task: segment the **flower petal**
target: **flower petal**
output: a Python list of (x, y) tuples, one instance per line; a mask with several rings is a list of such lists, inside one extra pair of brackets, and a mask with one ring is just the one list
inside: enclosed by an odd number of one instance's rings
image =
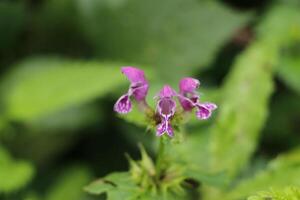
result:
[(217, 105), (213, 103), (207, 102), (203, 103), (201, 103), (201, 105), (212, 111), (216, 109), (217, 109)]
[(166, 131), (168, 135), (168, 136), (173, 137), (174, 136), (174, 132), (172, 127), (170, 123), (171, 122), (169, 122), (166, 127)]
[(210, 117), (213, 110), (217, 109), (217, 105), (213, 103), (205, 102), (207, 103), (200, 103), (197, 105), (198, 111), (197, 109), (196, 116), (200, 119), (208, 119)]
[(202, 106), (198, 106), (197, 108), (199, 109), (196, 111), (196, 115), (198, 119), (208, 119), (211, 115), (211, 111), (208, 109)]
[(189, 111), (193, 109), (195, 106), (195, 102), (194, 102), (190, 99), (181, 95), (179, 95), (178, 98), (181, 105), (185, 111)]
[(157, 126), (157, 130), (156, 135), (159, 137), (163, 135), (164, 133), (168, 133), (166, 134), (170, 137), (173, 137), (174, 136), (174, 132), (169, 120), (164, 120)]
[(138, 83), (136, 84), (132, 84), (132, 86), (130, 88), (132, 95), (134, 96), (137, 101), (141, 101), (144, 100), (147, 95), (149, 87), (148, 83)]
[(166, 124), (163, 122), (161, 123), (157, 126), (156, 135), (159, 137), (163, 135), (166, 131)]
[(126, 75), (126, 76), (130, 81), (132, 83), (147, 83), (147, 81), (144, 74), (144, 71), (140, 69), (134, 67), (128, 66), (126, 66), (121, 68), (122, 73)]
[(128, 94), (124, 94), (126, 95), (121, 96), (115, 104), (114, 107), (114, 111), (119, 113), (121, 114), (125, 114), (130, 112), (132, 108), (132, 105)]
[(200, 81), (196, 79), (188, 77), (181, 79), (180, 83), (179, 84), (180, 93), (184, 95), (184, 94), (189, 93), (194, 93), (196, 89), (198, 89), (200, 85)]
[(159, 100), (157, 108), (159, 115), (165, 118), (168, 118), (174, 115), (176, 108), (176, 103), (173, 99), (169, 98), (163, 98)]
[(168, 98), (172, 98), (173, 96), (177, 96), (177, 93), (170, 87), (172, 86), (167, 85), (166, 84), (160, 92), (159, 95), (160, 98), (166, 98), (164, 97)]

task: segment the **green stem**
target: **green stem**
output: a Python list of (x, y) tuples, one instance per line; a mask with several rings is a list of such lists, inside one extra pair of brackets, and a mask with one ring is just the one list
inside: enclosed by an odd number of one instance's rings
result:
[(165, 149), (164, 145), (165, 147), (164, 143), (163, 138), (160, 138), (159, 148), (158, 150), (158, 154), (156, 162), (156, 173), (158, 178), (158, 180), (161, 174), (161, 166), (164, 154)]

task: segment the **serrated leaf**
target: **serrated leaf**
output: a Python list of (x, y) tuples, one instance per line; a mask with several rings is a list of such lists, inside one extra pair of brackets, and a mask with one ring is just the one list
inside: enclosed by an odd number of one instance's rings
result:
[(138, 187), (137, 187), (133, 181), (131, 176), (130, 173), (126, 172), (118, 172), (110, 174), (109, 175), (102, 179), (93, 182), (89, 185), (84, 188), (88, 193), (92, 194), (99, 195), (103, 193), (107, 193), (108, 199), (109, 200), (130, 200), (135, 199), (135, 197), (139, 195)]
[(260, 43), (255, 43), (244, 52), (236, 61), (233, 70), (227, 78), (224, 88), (223, 100), (219, 106), (219, 115), (211, 131), (213, 135), (212, 141), (213, 161), (213, 168), (228, 171), (230, 176), (236, 175), (245, 165), (248, 161), (256, 146), (259, 134), (263, 126), (267, 116), (267, 106), (269, 98), (273, 90), (273, 82), (272, 78), (273, 72), (272, 66), (277, 57), (271, 48), (267, 47)]
[(258, 173), (255, 177), (244, 180), (239, 183), (235, 188), (228, 192), (222, 197), (225, 199), (232, 200), (244, 198), (258, 191), (268, 190), (269, 188), (280, 189), (288, 185), (292, 185), (300, 187), (300, 150), (299, 148), (287, 153), (282, 155), (276, 159), (271, 162), (266, 169)]
[(247, 200), (264, 200), (268, 199), (277, 200), (299, 200), (300, 198), (300, 187), (286, 187), (288, 188), (278, 190), (274, 190), (272, 189), (268, 191), (260, 192), (257, 195), (249, 197)]
[(30, 59), (19, 64), (8, 74), (6, 79), (2, 85), (2, 91), (3, 100), (6, 106), (6, 115), (9, 119), (20, 120), (32, 120), (67, 107), (79, 105), (86, 103), (96, 98), (104, 95), (110, 92), (117, 87), (126, 82), (126, 78), (120, 74), (120, 64), (93, 62), (88, 62), (46, 58)]
[[(219, 115), (217, 121), (212, 129), (213, 139), (212, 137), (213, 168), (228, 171), (230, 177), (234, 177), (245, 167), (256, 147), (260, 133), (267, 116), (268, 101), (273, 89), (273, 74), (280, 58), (280, 50), (289, 42), (295, 39), (298, 31), (294, 27), (298, 27), (297, 23), (295, 24), (299, 19), (293, 8), (282, 6), (277, 6), (270, 10), (267, 14), (257, 30), (258, 34), (257, 39), (236, 59), (231, 73), (227, 78), (224, 86), (223, 101), (219, 106)], [(272, 34), (269, 33), (272, 29)]]
[(0, 193), (8, 193), (16, 191), (26, 186), (32, 178), (34, 174), (34, 170), (33, 166), (29, 163), (25, 161), (13, 160), (5, 149), (1, 148), (0, 149)]

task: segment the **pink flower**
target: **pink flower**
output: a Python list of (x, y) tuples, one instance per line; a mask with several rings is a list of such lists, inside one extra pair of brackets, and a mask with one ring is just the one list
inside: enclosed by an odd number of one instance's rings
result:
[(178, 95), (177, 94), (169, 85), (165, 85), (158, 95), (157, 112), (161, 120), (160, 124), (157, 127), (157, 136), (161, 136), (165, 133), (169, 134), (167, 135), (173, 138), (174, 134), (173, 129), (171, 125), (171, 119), (174, 115), (176, 110), (176, 102), (173, 98)]
[(124, 114), (129, 113), (132, 109), (132, 105), (130, 97), (133, 96), (136, 101), (139, 102), (145, 102), (145, 98), (148, 92), (148, 88), (149, 88), (148, 82), (146, 79), (143, 71), (137, 68), (131, 67), (127, 66), (129, 67), (122, 67), (121, 72), (128, 78), (131, 83), (127, 93), (121, 96), (114, 106), (114, 110), (120, 114)]
[(197, 108), (196, 115), (198, 119), (208, 119), (211, 115), (212, 111), (216, 109), (217, 108), (216, 104), (208, 102), (202, 103), (200, 101), (200, 97), (196, 90), (200, 87), (200, 81), (196, 79), (187, 77), (181, 80), (179, 85), (180, 93), (178, 97), (180, 102), (182, 106), (185, 111), (190, 111), (194, 108)]
[(182, 79), (179, 84), (179, 94), (174, 91), (169, 85), (165, 85), (156, 97), (157, 101), (156, 112), (153, 111), (148, 105), (146, 101), (146, 97), (148, 92), (149, 86), (147, 79), (146, 79), (143, 71), (137, 68), (131, 67), (122, 67), (122, 72), (128, 79), (131, 83), (129, 88), (127, 92), (118, 99), (114, 106), (114, 110), (119, 113), (124, 114), (129, 113), (132, 109), (132, 96), (138, 104), (139, 109), (146, 114), (147, 118), (151, 124), (158, 124), (156, 127), (156, 135), (161, 136), (166, 133), (169, 137), (174, 137), (174, 131), (171, 124), (175, 114), (176, 110), (176, 104), (175, 97), (177, 97), (184, 111), (190, 112), (196, 108), (196, 115), (198, 119), (207, 119), (211, 116), (213, 109), (214, 111), (217, 107), (214, 103), (206, 102), (200, 102), (200, 97), (197, 91), (200, 85), (199, 80), (192, 78), (187, 77)]

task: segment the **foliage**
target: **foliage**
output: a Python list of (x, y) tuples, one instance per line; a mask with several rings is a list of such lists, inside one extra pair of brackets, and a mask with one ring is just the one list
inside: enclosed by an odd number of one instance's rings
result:
[(299, 188), (295, 187), (290, 187), (286, 188), (282, 191), (277, 191), (271, 190), (267, 192), (261, 192), (257, 195), (249, 197), (248, 200), (263, 200), (267, 198), (277, 200), (296, 200), (300, 198), (300, 192)]
[(0, 193), (7, 193), (15, 191), (20, 189), (27, 185), (31, 180), (34, 174), (34, 167), (29, 163), (25, 161), (19, 160), (14, 160), (5, 149), (1, 148), (0, 149)]
[[(175, 80), (195, 69), (199, 65), (203, 68), (210, 63), (218, 49), (222, 46), (234, 31), (249, 18), (249, 15), (236, 12), (216, 1), (178, 0), (165, 0), (167, 1), (153, 0), (150, 2), (146, 0), (120, 0), (114, 1), (78, 0), (82, 25), (88, 37), (100, 56), (105, 56), (114, 59), (123, 59), (132, 62), (137, 62), (149, 65), (160, 70), (159, 77), (170, 80)], [(210, 22), (210, 26), (206, 26), (208, 19)], [(99, 19), (106, 20), (103, 24)], [(172, 76), (170, 75), (169, 70), (173, 71)], [(109, 37), (110, 41), (105, 40)], [(98, 26), (100, 22), (102, 26)]]
[(56, 200), (60, 199), (71, 200), (76, 200), (76, 199), (80, 200), (85, 199), (87, 198), (85, 194), (82, 189), (84, 185), (85, 185), (90, 181), (91, 177), (90, 171), (84, 167), (76, 166), (75, 166), (65, 169), (63, 173), (58, 180), (54, 183), (52, 188), (50, 188), (48, 194), (47, 194), (45, 199), (48, 200)]
[[(37, 59), (31, 59), (17, 66), (15, 71), (10, 72), (3, 84), (5, 88), (3, 99), (6, 110), (6, 114), (8, 118), (18, 120), (29, 120), (43, 116), (69, 106), (79, 105), (92, 100), (102, 95), (106, 94), (123, 83), (125, 79), (119, 76), (118, 64), (114, 64), (93, 62), (85, 63), (72, 61), (47, 58), (41, 58)], [(105, 85), (101, 84), (105, 81)]]
[[(232, 200), (299, 199), (300, 175), (299, 101), (300, 97), (300, 4), (293, 0), (270, 0), (255, 4), (238, 1), (194, 0), (167, 0), (163, 1), (131, 0), (71, 0), (13, 1), (5, 0), (0, 3), (0, 50), (0, 200), (24, 199), (29, 200), (91, 200), (95, 199), (122, 200), (154, 199), (163, 200), (213, 200), (217, 199)], [(156, 99), (152, 99), (165, 83), (177, 89), (179, 78), (187, 76), (199, 78), (201, 82), (200, 92), (202, 101), (217, 102), (218, 108), (209, 121), (194, 120), (194, 112), (176, 116), (175, 137), (171, 140), (167, 137), (156, 138), (152, 129), (156, 124), (150, 123), (145, 115), (135, 109), (128, 116), (113, 114), (113, 103), (128, 87), (129, 83), (120, 72), (120, 66), (136, 65), (146, 71), (147, 77), (151, 82), (148, 98), (151, 107), (155, 108)], [(190, 119), (190, 124), (182, 123)]]

